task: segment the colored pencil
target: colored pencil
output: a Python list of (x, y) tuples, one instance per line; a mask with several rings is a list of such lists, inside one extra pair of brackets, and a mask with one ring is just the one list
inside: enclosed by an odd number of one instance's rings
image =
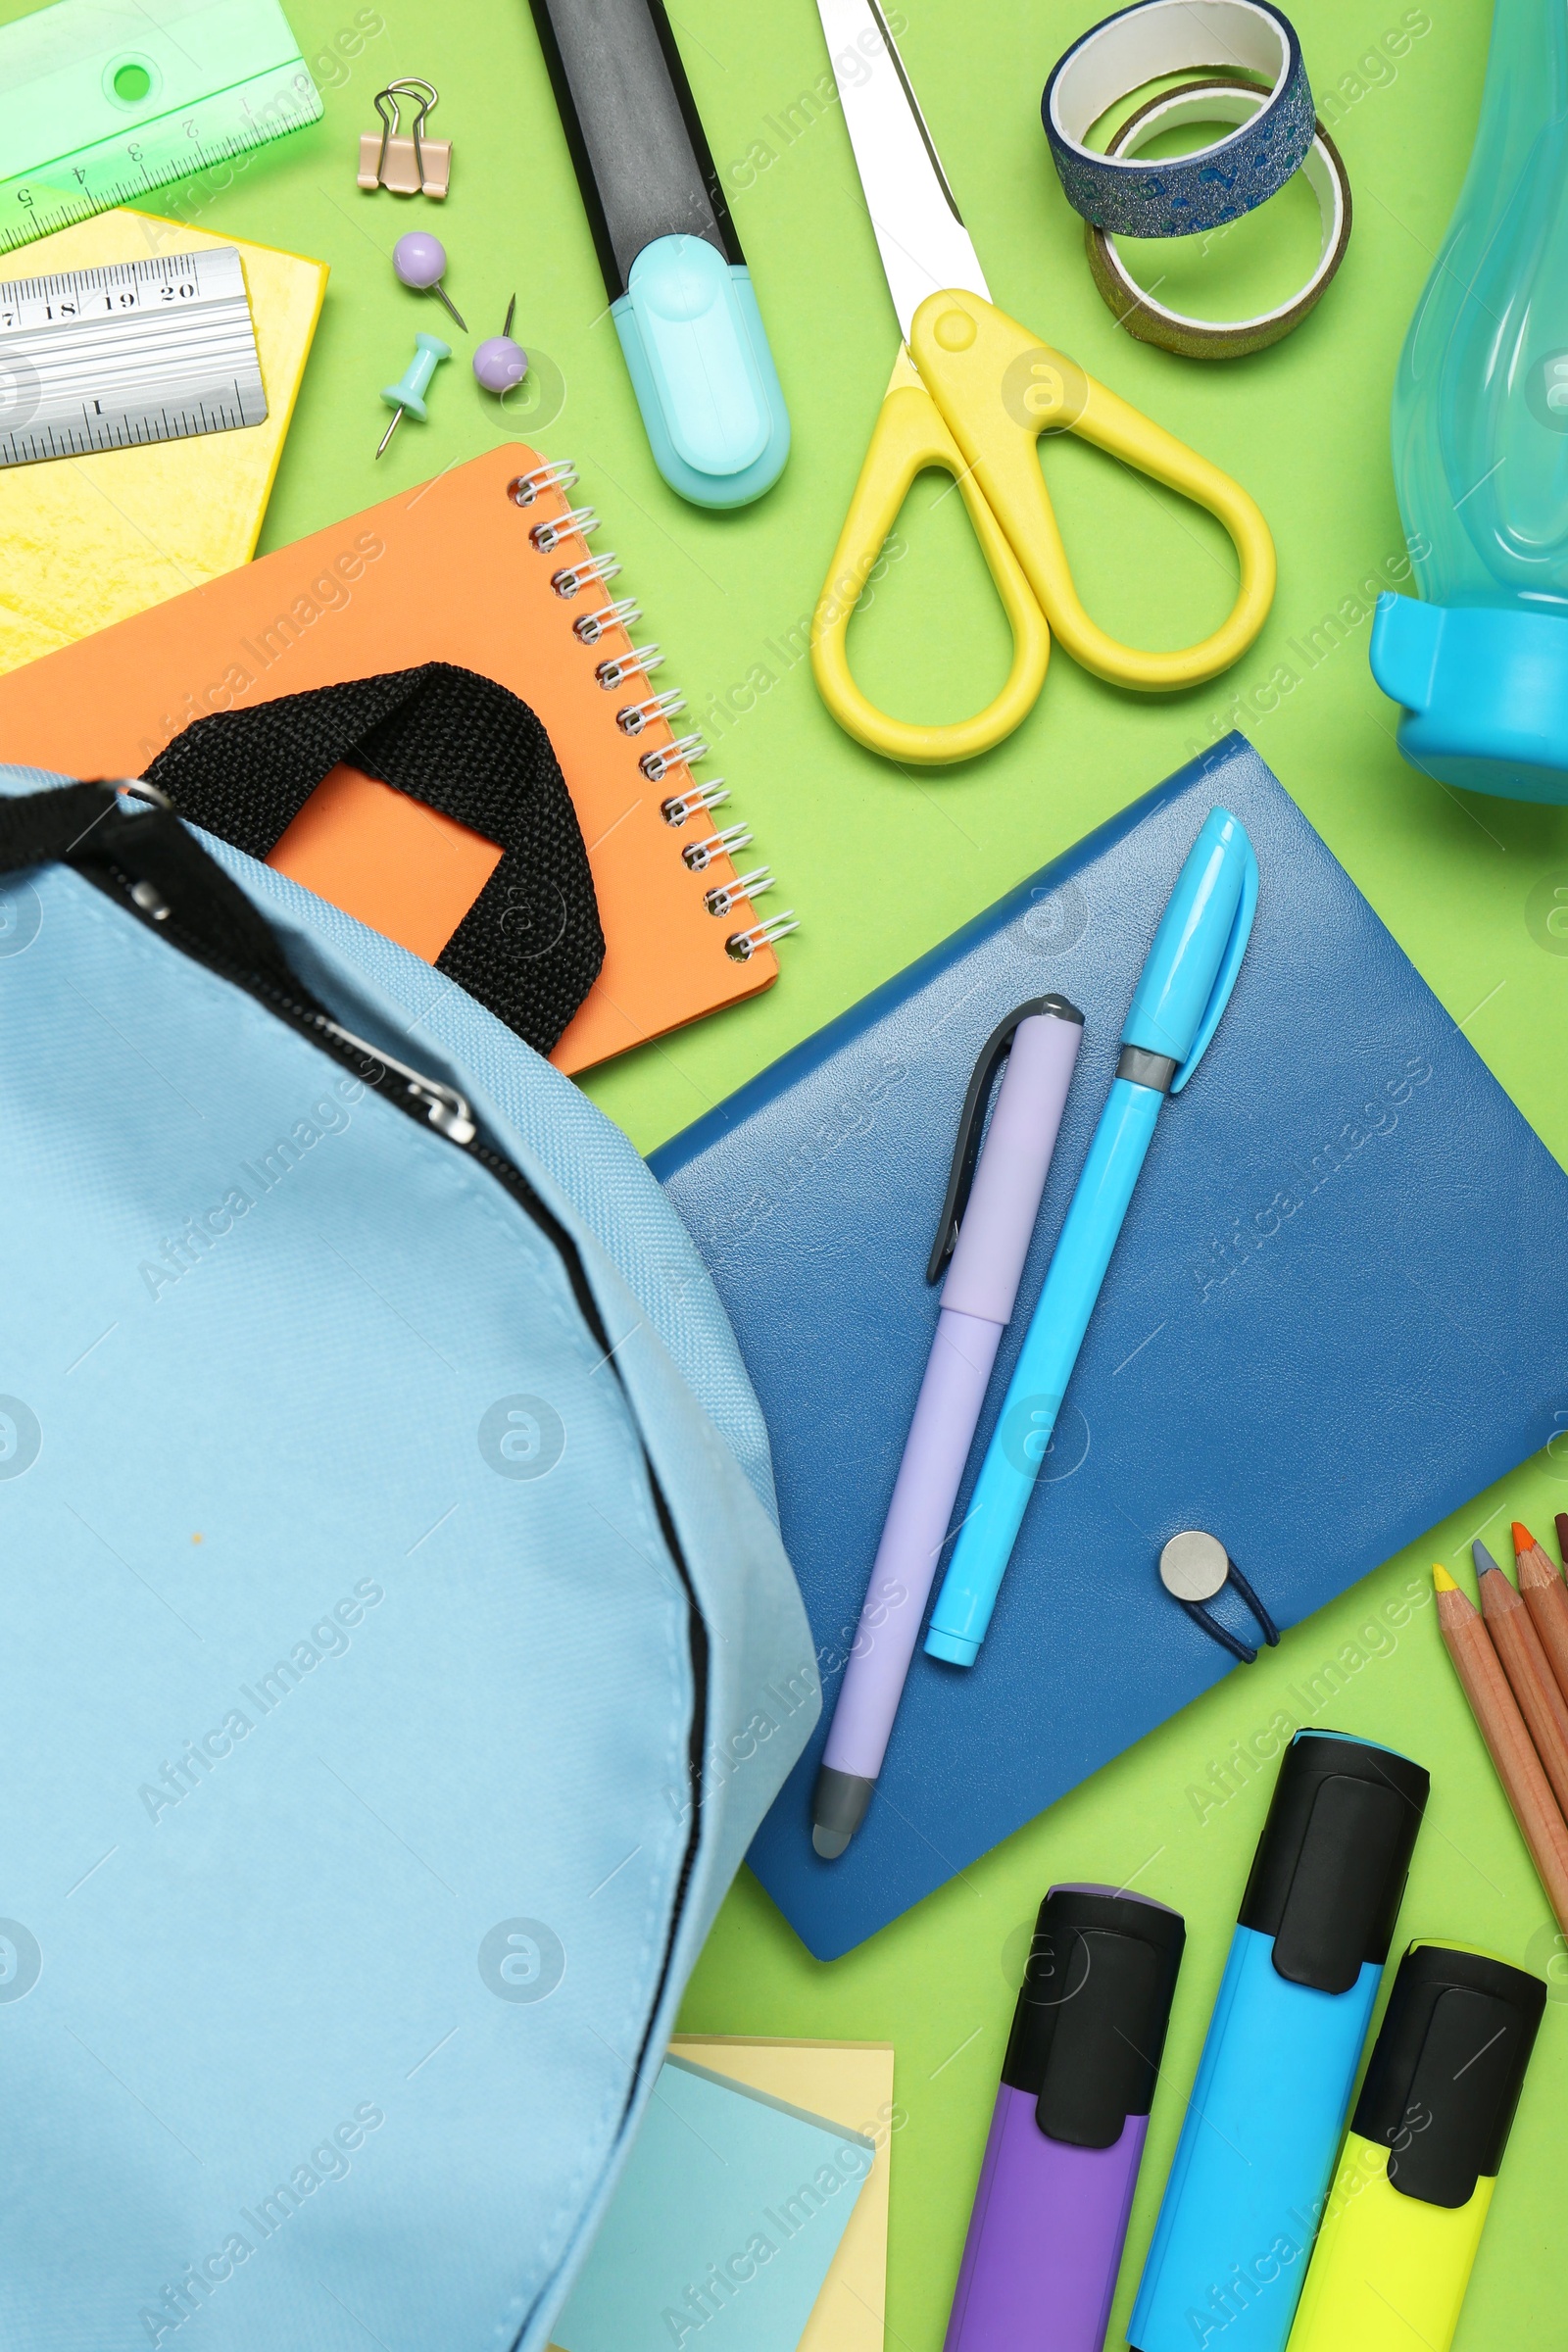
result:
[(1568, 1709), (1526, 1603), (1479, 1540), (1472, 1544), (1483, 1617), (1561, 1812), (1568, 1817)]
[(1560, 1512), (1554, 1516), (1554, 1524), (1558, 1540), (1559, 1551), (1564, 1563), (1565, 1571), (1568, 1571), (1568, 1513)]
[(1512, 1529), (1519, 1588), (1561, 1692), (1568, 1700), (1568, 1587), (1545, 1551), (1522, 1523), (1514, 1522)]
[(1568, 1935), (1568, 1833), (1481, 1614), (1440, 1563), (1434, 1569), (1439, 1628), (1559, 1927)]

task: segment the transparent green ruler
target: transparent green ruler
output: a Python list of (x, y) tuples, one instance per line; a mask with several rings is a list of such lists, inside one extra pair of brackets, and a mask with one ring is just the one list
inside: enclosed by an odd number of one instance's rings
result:
[(320, 118), (323, 107), (277, 0), (62, 0), (0, 28), (0, 255), (110, 206), (138, 201)]

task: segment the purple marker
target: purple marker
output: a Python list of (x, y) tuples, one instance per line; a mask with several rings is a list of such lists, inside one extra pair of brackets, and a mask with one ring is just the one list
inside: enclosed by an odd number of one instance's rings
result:
[[(812, 1846), (825, 1861), (842, 1855), (863, 1818), (880, 1772), (1003, 1331), (1010, 1319), (1082, 1035), (1083, 1014), (1064, 999), (1054, 994), (1019, 1005), (995, 1031), (979, 1058), (965, 1102), (937, 1241), (926, 1275), (934, 1284), (950, 1260), (938, 1325), (812, 1795)], [(982, 1116), (1003, 1054), (1008, 1061), (981, 1151)]]
[(1041, 1906), (1030, 1960), (1016, 2008), (946, 2337), (947, 2352), (1102, 2352), (1185, 1938), (1183, 1918), (1167, 1906), (1102, 1886), (1054, 1886)]

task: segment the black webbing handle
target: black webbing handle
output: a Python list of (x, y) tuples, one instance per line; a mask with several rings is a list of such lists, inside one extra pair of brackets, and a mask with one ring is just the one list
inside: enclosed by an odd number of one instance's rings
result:
[(588, 858), (575, 811), (545, 728), (527, 705), (494, 680), (437, 662), (404, 671), (345, 682), (201, 718), (173, 739), (145, 773), (181, 815), (259, 859), (266, 859), (330, 769), (345, 762), (469, 829), (502, 852), (490, 879), (438, 956), (435, 964), (538, 1051), (548, 1054), (585, 998), (603, 963), (605, 945)]

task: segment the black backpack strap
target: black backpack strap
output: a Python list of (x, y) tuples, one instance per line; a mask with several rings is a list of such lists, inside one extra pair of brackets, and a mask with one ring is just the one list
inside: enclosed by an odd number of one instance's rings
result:
[(104, 782), (82, 781), (17, 798), (0, 797), (0, 872), (12, 872), (65, 860), (73, 849), (99, 825), (116, 806), (115, 786)]
[(494, 681), (457, 666), (438, 662), (288, 696), (240, 710), (212, 713), (189, 726), (153, 761), (146, 774), (182, 815), (261, 860), (266, 858), (329, 770), (344, 761), (470, 829), (502, 852), (491, 878), (437, 958), (437, 966), (543, 1054), (551, 1050), (598, 977), (606, 949), (579, 822), (547, 733), (527, 704)]
[(190, 944), (217, 966), (244, 979), (262, 979), (314, 1009), (314, 1004), (291, 970), (270, 922), (160, 798), (142, 797), (144, 786), (94, 780), (75, 782), (21, 798), (0, 798), (0, 873), (18, 872), (49, 863), (66, 863), (117, 898), (128, 898), (154, 923), (173, 916)]

